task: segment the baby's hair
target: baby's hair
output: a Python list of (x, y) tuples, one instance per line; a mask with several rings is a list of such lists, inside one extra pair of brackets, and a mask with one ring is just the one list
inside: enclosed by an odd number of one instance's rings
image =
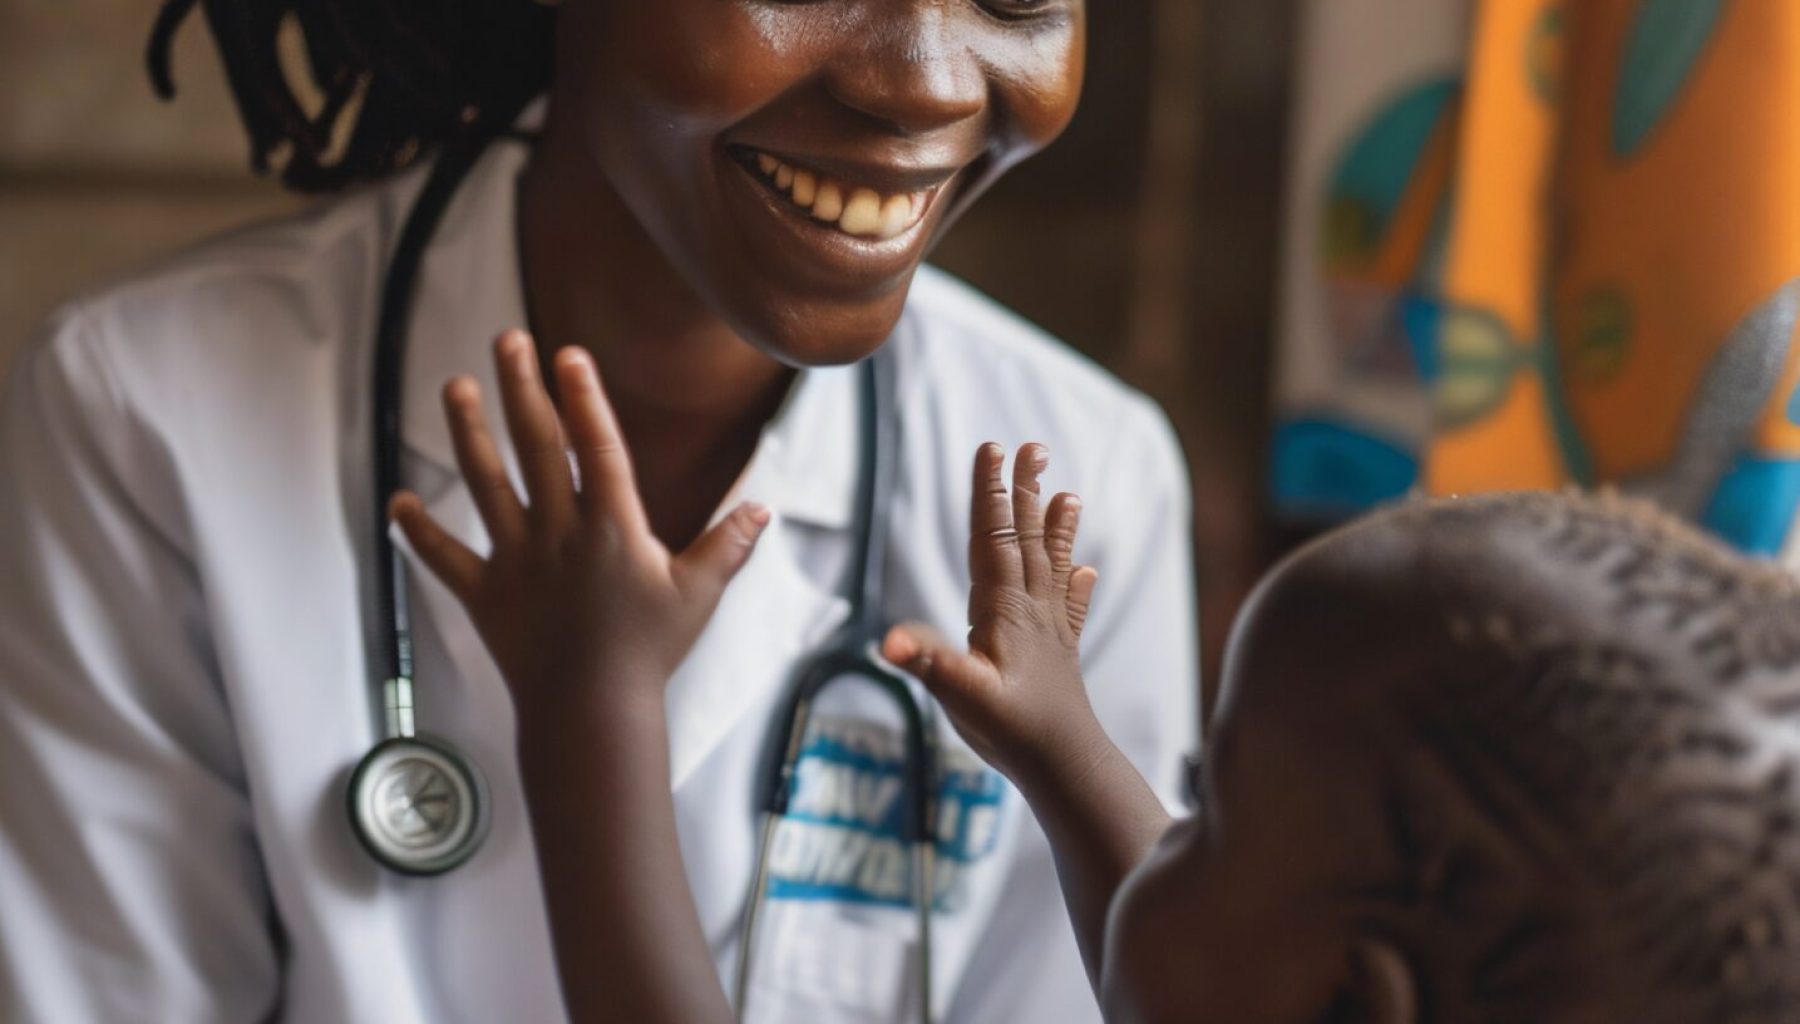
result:
[(1800, 584), (1776, 567), (1753, 563), (1645, 505), (1609, 496), (1519, 494), (1420, 504), (1394, 513), (1390, 525), (1407, 532), (1431, 564), (1448, 568), (1443, 606), (1454, 662), (1416, 691), (1416, 729), (1466, 797), (1515, 841), (1572, 873), (1595, 898), (1602, 927), (1572, 908), (1516, 906), (1493, 916), (1494, 929), (1468, 957), (1467, 987), (1457, 1002), (1500, 1021), (1600, 971), (1646, 983), (1644, 1020), (1726, 1024), (1800, 1020)]
[[(154, 87), (166, 99), (174, 94), (170, 47), (176, 32), (197, 6), (203, 10), (249, 138), (252, 167), (261, 174), (284, 149), (283, 184), (300, 191), (330, 190), (358, 180), (376, 179), (407, 166), (462, 133), (506, 122), (550, 83), (552, 10), (530, 0), (465, 0), (455, 3), (409, 3), (402, 0), (164, 0), (151, 33), (146, 61)], [(294, 31), (305, 44), (306, 68), (322, 100), (315, 111), (306, 110), (280, 58), (282, 32)]]

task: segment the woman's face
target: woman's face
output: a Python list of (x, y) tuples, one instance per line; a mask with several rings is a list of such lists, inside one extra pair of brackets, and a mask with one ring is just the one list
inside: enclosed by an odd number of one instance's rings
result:
[(860, 360), (885, 340), (900, 314), (914, 270), (956, 216), (1005, 170), (1055, 139), (1074, 114), (1083, 72), (1085, 0), (568, 0), (558, 27), (557, 111), (672, 270), (740, 335), (790, 365), (825, 365)]

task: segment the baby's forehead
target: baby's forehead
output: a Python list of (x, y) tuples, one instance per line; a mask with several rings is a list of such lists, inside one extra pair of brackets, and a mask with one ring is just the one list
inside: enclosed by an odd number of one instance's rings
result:
[(1775, 567), (1754, 563), (1642, 503), (1615, 498), (1515, 493), (1465, 500), (1415, 501), (1331, 534), (1297, 553), (1273, 573), (1250, 605), (1236, 639), (1244, 646), (1286, 652), (1291, 667), (1324, 661), (1344, 672), (1375, 658), (1384, 667), (1430, 669), (1432, 657), (1462, 658), (1471, 644), (1507, 645), (1560, 639), (1600, 639), (1694, 671), (1730, 676), (1759, 668), (1786, 671), (1800, 667), (1800, 600), (1793, 577)]
[(1787, 573), (1751, 563), (1652, 510), (1628, 501), (1538, 494), (1413, 503), (1332, 534), (1289, 558), (1252, 597), (1232, 639), (1213, 745), (1222, 763), (1239, 729), (1276, 729), (1314, 744), (1361, 743), (1371, 756), (1395, 758), (1455, 734), (1449, 724), (1467, 716), (1505, 717), (1520, 694), (1531, 694), (1574, 716), (1583, 700), (1611, 709), (1595, 730), (1629, 719), (1637, 729), (1679, 728), (1675, 711), (1694, 702), (1742, 701), (1751, 716), (1783, 715), (1800, 725), (1800, 597)]

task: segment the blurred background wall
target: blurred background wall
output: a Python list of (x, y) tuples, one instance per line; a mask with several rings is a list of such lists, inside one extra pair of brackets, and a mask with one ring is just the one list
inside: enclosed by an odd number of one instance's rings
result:
[[(1277, 231), (1294, 15), (1289, 0), (1098, 0), (1090, 4), (1091, 48), (1088, 90), (1081, 113), (1061, 143), (1002, 183), (949, 237), (935, 259), (1153, 394), (1168, 409), (1187, 447), (1195, 485), (1196, 540), (1209, 683), (1213, 682), (1229, 618), (1265, 560), (1262, 477)], [(177, 103), (155, 100), (143, 71), (144, 44), (157, 4), (151, 0), (0, 0), (0, 368), (55, 304), (80, 288), (235, 224), (296, 209), (302, 202), (247, 171), (247, 149), (208, 38), (196, 18), (184, 30), (176, 47)]]

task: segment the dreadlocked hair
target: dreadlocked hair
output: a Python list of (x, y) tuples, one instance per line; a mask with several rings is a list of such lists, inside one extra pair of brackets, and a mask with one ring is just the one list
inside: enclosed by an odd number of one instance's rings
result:
[[(259, 175), (284, 153), (279, 180), (295, 191), (320, 192), (384, 177), (457, 140), (505, 129), (526, 103), (549, 87), (553, 9), (523, 0), (164, 0), (149, 37), (147, 63), (153, 87), (164, 100), (175, 95), (170, 49), (176, 33), (197, 6), (203, 11), (250, 142), (250, 164)], [(280, 58), (281, 34), (296, 29), (305, 45), (307, 74), (320, 100), (309, 114)]]

